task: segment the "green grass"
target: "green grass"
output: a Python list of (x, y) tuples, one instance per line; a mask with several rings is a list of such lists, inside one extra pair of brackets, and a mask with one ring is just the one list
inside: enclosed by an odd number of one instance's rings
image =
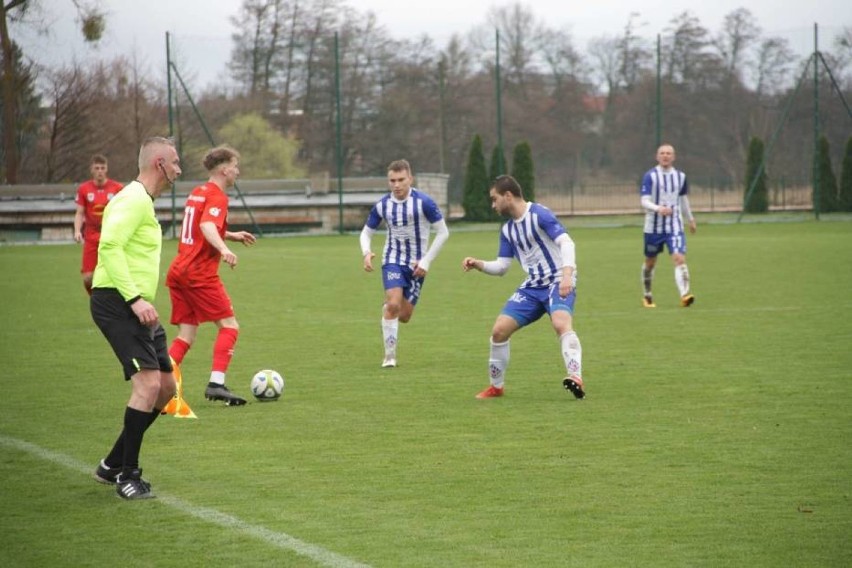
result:
[[(267, 239), (242, 252), (237, 270), (222, 270), (242, 328), (228, 383), (243, 395), (257, 369), (275, 367), (288, 381), (281, 401), (230, 409), (202, 400), (215, 330), (205, 325), (183, 366), (187, 399), (200, 419), (161, 418), (147, 434), (141, 462), (160, 500), (125, 503), (87, 474), (113, 443), (129, 391), (107, 344), (92, 323), (77, 272), (80, 250), (72, 245), (0, 247), (2, 312), (3, 408), (0, 415), (0, 563), (5, 566), (289, 566), (346, 565), (345, 559), (375, 566), (849, 566), (852, 562), (852, 258), (852, 222), (702, 225), (688, 243), (695, 306), (680, 309), (669, 260), (661, 257), (655, 283), (656, 310), (640, 308), (641, 236), (637, 227), (575, 229), (580, 281), (575, 325), (583, 345), (587, 401), (577, 402), (560, 387), (564, 371), (552, 328), (542, 321), (514, 336), (504, 399), (479, 401), (473, 395), (487, 385), (488, 338), (494, 317), (522, 278), (517, 266), (503, 279), (461, 272), (463, 255), (494, 258), (497, 231), (455, 231), (433, 267), (412, 323), (401, 327), (398, 369), (381, 370), (380, 275), (362, 273), (356, 236)], [(323, 560), (300, 555), (273, 535), (287, 535), (336, 555)], [(162, 318), (169, 318), (168, 294), (164, 288), (157, 302)], [(164, 265), (175, 252), (171, 241), (164, 249)]]

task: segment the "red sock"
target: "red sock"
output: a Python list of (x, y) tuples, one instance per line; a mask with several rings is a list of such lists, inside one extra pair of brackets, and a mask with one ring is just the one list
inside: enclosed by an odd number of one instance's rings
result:
[(214, 346), (212, 371), (225, 373), (227, 370), (234, 352), (234, 347), (239, 333), (238, 329), (224, 327), (219, 329), (217, 337)]
[(179, 365), (181, 364), (191, 345), (179, 337), (176, 337), (169, 348), (169, 354), (174, 361)]

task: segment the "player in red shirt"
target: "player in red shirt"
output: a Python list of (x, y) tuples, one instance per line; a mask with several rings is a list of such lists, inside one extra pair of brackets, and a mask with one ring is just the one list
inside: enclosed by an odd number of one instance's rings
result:
[(209, 151), (202, 162), (210, 175), (208, 182), (193, 189), (187, 198), (177, 254), (167, 273), (166, 284), (169, 288), (172, 305), (171, 323), (179, 326), (179, 333), (168, 350), (172, 358), (179, 366), (196, 338), (198, 327), (203, 322), (214, 322), (219, 329), (214, 345), (212, 369), (205, 395), (208, 400), (220, 400), (235, 406), (246, 404), (246, 400), (235, 395), (224, 385), (226, 372), (232, 357), (239, 329), (231, 301), (218, 274), (219, 263), (223, 261), (233, 269), (237, 264), (237, 256), (228, 247), (225, 241), (241, 242), (248, 247), (256, 242), (255, 236), (247, 231), (227, 232), (228, 197), (225, 190), (233, 187), (239, 175), (239, 152), (227, 146), (219, 146)]
[(103, 210), (111, 198), (123, 188), (122, 184), (108, 178), (108, 162), (106, 157), (100, 154), (96, 154), (90, 160), (90, 171), (92, 179), (81, 184), (78, 188), (75, 199), (76, 207), (74, 222), (74, 238), (77, 243), (83, 243), (83, 252), (81, 270), (81, 275), (85, 289), (91, 295), (92, 276), (97, 263)]

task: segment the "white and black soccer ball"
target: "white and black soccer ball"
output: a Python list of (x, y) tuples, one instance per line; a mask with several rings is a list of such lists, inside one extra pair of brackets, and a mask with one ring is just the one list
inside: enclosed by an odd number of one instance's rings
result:
[(285, 384), (283, 376), (275, 370), (261, 370), (256, 373), (251, 380), (250, 389), (254, 396), (260, 401), (270, 401), (277, 400), (283, 392)]

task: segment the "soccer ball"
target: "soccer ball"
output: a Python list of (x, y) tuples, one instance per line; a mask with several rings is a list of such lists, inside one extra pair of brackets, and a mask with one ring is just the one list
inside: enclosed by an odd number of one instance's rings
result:
[(273, 370), (261, 370), (254, 375), (251, 381), (250, 388), (254, 396), (260, 401), (268, 401), (277, 400), (281, 395), (285, 386), (284, 379), (281, 374)]

